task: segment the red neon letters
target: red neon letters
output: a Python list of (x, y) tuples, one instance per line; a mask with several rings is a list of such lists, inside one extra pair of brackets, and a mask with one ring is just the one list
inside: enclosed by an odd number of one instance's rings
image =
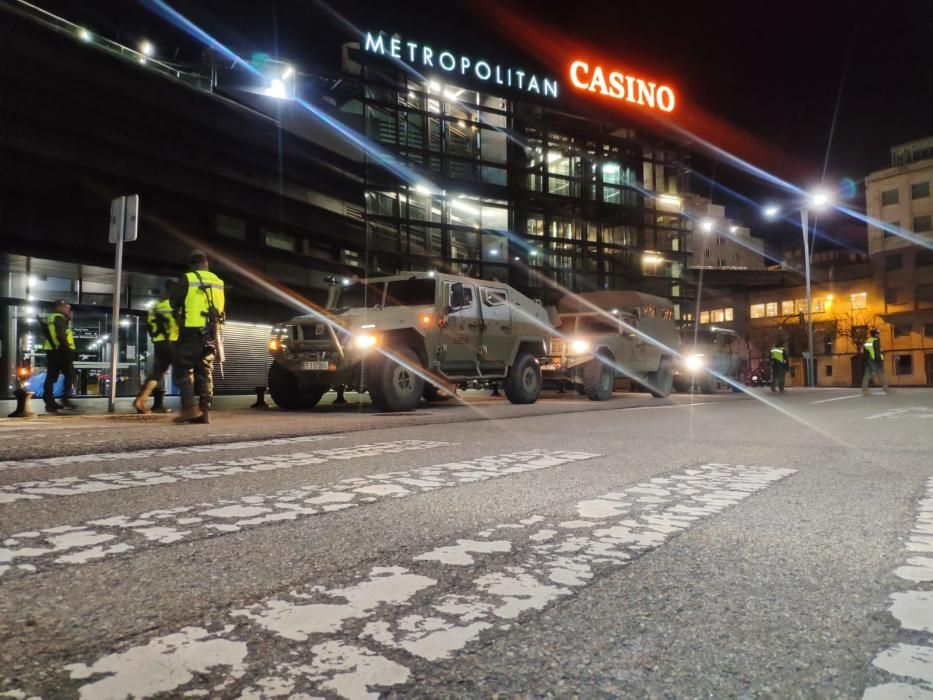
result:
[(576, 60), (569, 66), (570, 82), (578, 89), (601, 93), (606, 96), (666, 112), (672, 112), (675, 105), (675, 95), (673, 90), (665, 85), (659, 86), (655, 83), (616, 71), (607, 72), (600, 66), (590, 67), (586, 61)]

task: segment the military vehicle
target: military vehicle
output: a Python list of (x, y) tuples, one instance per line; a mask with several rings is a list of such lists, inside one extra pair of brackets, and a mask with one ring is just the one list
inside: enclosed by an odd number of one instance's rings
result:
[(440, 273), (417, 272), (357, 281), (339, 289), (326, 314), (300, 316), (274, 330), (268, 346), (274, 360), (268, 375), (270, 395), (280, 407), (291, 409), (312, 408), (331, 387), (342, 385), (351, 390), (369, 393), (372, 403), (382, 411), (414, 410), (421, 398), (431, 401), (445, 400), (458, 387), (496, 384), (502, 386), (509, 401), (518, 404), (535, 403), (543, 386), (538, 358), (545, 357), (551, 327), (544, 307), (505, 284)]
[(543, 370), (545, 381), (558, 385), (571, 383), (579, 393), (596, 402), (610, 399), (617, 379), (630, 379), (634, 390), (646, 391), (659, 398), (666, 397), (672, 389), (675, 349), (679, 342), (671, 302), (660, 297), (635, 291), (600, 291), (564, 296), (556, 307), (560, 324), (551, 340), (549, 356)]
[[(683, 341), (680, 346), (680, 356), (675, 366), (674, 389), (679, 392), (687, 392), (694, 388), (705, 394), (712, 394), (721, 386), (729, 386), (734, 393), (742, 390), (738, 385), (743, 381), (748, 363), (748, 346), (733, 330), (714, 326), (707, 329), (696, 330), (692, 328), (683, 329)], [(724, 381), (721, 377), (726, 377), (732, 380), (733, 384)]]

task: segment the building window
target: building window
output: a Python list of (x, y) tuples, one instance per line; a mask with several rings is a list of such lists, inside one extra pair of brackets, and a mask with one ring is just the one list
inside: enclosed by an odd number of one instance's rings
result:
[(825, 364), (825, 371), (824, 373), (826, 377), (830, 377), (833, 376), (833, 367), (831, 364), (827, 364), (826, 366)]
[(910, 337), (912, 330), (912, 324), (908, 323), (901, 324), (893, 324), (893, 335), (895, 338), (900, 337)]
[(912, 359), (912, 355), (908, 354), (898, 354), (894, 356), (894, 365), (895, 375), (899, 376), (910, 375), (913, 373)]
[(725, 267), (726, 265), (726, 260), (721, 258), (717, 259), (717, 266), (720, 267)]
[(223, 214), (217, 214), (215, 220), (215, 230), (217, 234), (231, 238), (245, 241), (247, 236), (247, 226), (246, 221), (237, 217), (230, 216)]
[(913, 230), (916, 232), (927, 232), (933, 230), (933, 218), (929, 215), (926, 215), (913, 218)]
[(700, 311), (700, 324), (708, 324), (710, 321), (710, 313), (707, 311)]
[(720, 323), (724, 322), (724, 309), (717, 309), (710, 312), (710, 319), (712, 323)]
[(266, 245), (270, 247), (291, 252), (297, 252), (297, 238), (290, 234), (268, 230), (264, 230), (264, 240)]
[(724, 237), (720, 236), (717, 236), (717, 240), (716, 242), (717, 246), (721, 246), (725, 245), (725, 241)]
[(792, 299), (788, 301), (781, 301), (781, 312), (782, 316), (789, 316), (794, 314), (795, 303)]
[(794, 313), (805, 313), (807, 308), (806, 305), (806, 299), (795, 299), (794, 302)]
[(893, 229), (900, 228), (900, 221), (892, 221), (890, 222), (885, 222), (883, 225), (883, 239), (892, 238), (897, 236)]
[(765, 304), (765, 315), (768, 317), (774, 317), (778, 316), (778, 302), (770, 302)]
[(765, 304), (754, 304), (750, 306), (750, 318), (754, 319), (763, 318), (765, 315)]
[[(825, 311), (825, 307), (826, 301), (822, 298), (812, 298), (813, 313), (821, 313)], [(806, 304), (804, 299), (803, 311), (805, 314), (806, 310)]]
[(929, 338), (933, 339), (933, 323), (923, 323), (923, 334), (925, 338)]
[(933, 265), (933, 250), (926, 249), (924, 250), (920, 250), (916, 253), (915, 260), (915, 265), (918, 267)]
[(859, 309), (863, 309), (867, 308), (867, 293), (865, 292), (850, 294), (851, 307), (856, 310)]
[(898, 288), (885, 288), (885, 304), (890, 305), (895, 305), (901, 302), (898, 301), (899, 296), (898, 292)]
[(886, 256), (885, 262), (887, 271), (890, 271), (902, 269), (903, 263), (902, 259), (902, 255), (898, 254)]
[(915, 297), (917, 302), (933, 302), (933, 284), (918, 284), (915, 289)]
[(707, 249), (706, 248), (704, 257), (707, 259), (710, 259), (711, 255), (711, 253), (710, 249)]
[(724, 322), (732, 322), (734, 319), (734, 311), (733, 307), (729, 307), (724, 310)]
[(882, 191), (881, 195), (882, 205), (889, 205), (898, 204), (899, 200), (899, 193), (897, 189), (888, 190)]
[(930, 191), (930, 186), (928, 180), (927, 182), (915, 183), (911, 185), (911, 199), (919, 199), (929, 197)]

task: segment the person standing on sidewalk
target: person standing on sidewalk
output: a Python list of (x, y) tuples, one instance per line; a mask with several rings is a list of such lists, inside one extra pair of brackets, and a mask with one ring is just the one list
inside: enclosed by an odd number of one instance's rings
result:
[[(153, 345), (154, 351), (152, 368), (146, 378), (144, 385), (132, 403), (138, 414), (149, 414), (153, 411), (147, 406), (147, 400), (163, 378), (172, 362), (174, 347), (179, 335), (178, 325), (174, 317), (169, 297), (174, 284), (174, 280), (165, 280), (163, 292), (148, 313), (146, 322)], [(161, 400), (156, 402), (161, 407)]]
[(873, 374), (886, 393), (893, 393), (887, 382), (884, 370), (884, 356), (880, 346), (879, 331), (876, 327), (870, 331), (869, 338), (863, 343), (863, 350), (864, 370), (862, 384), (862, 396), (870, 396), (869, 385)]
[[(46, 413), (56, 413), (63, 408), (74, 409), (75, 405), (71, 401), (74, 377), (74, 362), (76, 347), (71, 326), (72, 312), (70, 304), (64, 300), (60, 299), (54, 302), (54, 311), (50, 313), (42, 326), (47, 363), (46, 376), (43, 389), (43, 397)], [(61, 406), (55, 401), (54, 387), (60, 373), (64, 373), (64, 383)]]
[[(172, 360), (173, 378), (180, 391), (182, 402), (182, 414), (175, 419), (175, 423), (209, 423), (213, 388), (212, 378), (213, 364), (218, 348), (225, 310), (224, 280), (208, 270), (208, 260), (204, 251), (196, 250), (189, 255), (189, 271), (173, 286), (170, 296), (170, 303), (179, 325), (179, 334)], [(199, 402), (194, 401), (195, 392), (199, 397)]]
[(772, 378), (770, 388), (772, 392), (779, 391), (783, 393), (785, 390), (786, 373), (788, 368), (787, 351), (785, 344), (779, 340), (770, 350)]

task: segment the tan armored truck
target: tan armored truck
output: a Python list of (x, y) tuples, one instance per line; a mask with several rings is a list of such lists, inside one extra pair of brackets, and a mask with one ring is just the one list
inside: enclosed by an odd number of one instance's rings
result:
[(666, 397), (671, 391), (674, 373), (674, 359), (679, 338), (673, 317), (673, 304), (664, 298), (635, 291), (599, 291), (564, 296), (556, 308), (560, 324), (551, 340), (549, 356), (542, 369), (545, 381), (558, 386), (571, 383), (579, 393), (596, 402), (610, 399), (616, 379), (629, 379), (636, 391), (646, 391), (659, 398)]
[(683, 329), (680, 356), (675, 365), (674, 389), (679, 392), (688, 392), (694, 388), (705, 394), (712, 394), (721, 386), (729, 387), (735, 393), (742, 391), (741, 384), (748, 365), (749, 353), (747, 343), (733, 330), (714, 326), (698, 330), (694, 326)]
[(330, 388), (340, 385), (359, 392), (368, 392), (373, 404), (382, 411), (414, 410), (421, 398), (431, 401), (448, 399), (455, 387), (500, 384), (511, 403), (526, 404), (537, 401), (542, 385), (539, 358), (544, 357), (552, 328), (544, 307), (505, 284), (439, 273), (417, 272), (364, 280), (340, 288), (324, 317), (317, 315), (300, 316), (274, 329), (268, 348), (274, 359), (268, 378), (271, 397), (283, 409), (312, 408)]

